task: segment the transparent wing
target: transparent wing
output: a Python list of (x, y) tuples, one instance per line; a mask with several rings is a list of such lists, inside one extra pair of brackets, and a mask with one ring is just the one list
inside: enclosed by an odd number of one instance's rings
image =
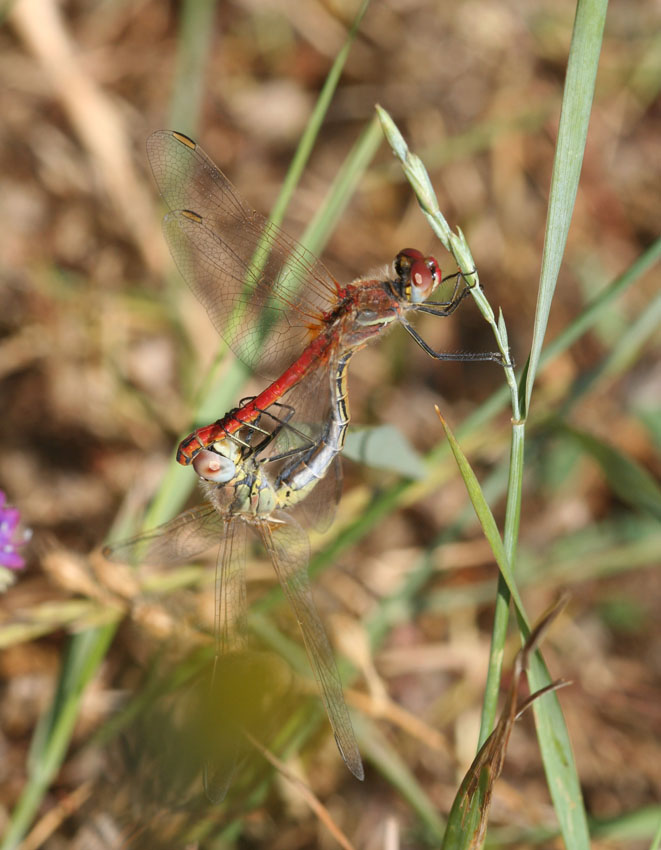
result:
[(242, 517), (229, 517), (226, 521), (226, 530), (220, 550), (216, 568), (215, 599), (215, 621), (214, 630), (217, 657), (227, 652), (243, 650), (245, 643), (247, 602), (245, 576), (246, 523)]
[(312, 596), (307, 570), (309, 559), (309, 544), (306, 535), (297, 523), (279, 511), (272, 519), (276, 521), (264, 521), (259, 527), (265, 547), (269, 553), (284, 593), (293, 610), (301, 628), (308, 657), (316, 678), (339, 751), (351, 772), (359, 779), (364, 779), (364, 770), (348, 711), (344, 699), (341, 683), (330, 644)]
[(325, 532), (330, 526), (335, 516), (337, 504), (341, 497), (343, 480), (341, 460), (339, 454), (333, 461), (324, 478), (320, 480), (303, 502), (296, 509), (292, 511), (292, 515), (304, 526), (313, 528), (319, 532)]
[(218, 545), (225, 533), (225, 523), (214, 507), (207, 504), (187, 510), (170, 521), (143, 534), (104, 548), (103, 554), (111, 560), (129, 563), (168, 564), (177, 564), (193, 559), (214, 545)]
[(317, 258), (281, 230), (244, 205), (229, 181), (198, 145), (181, 135), (167, 131), (157, 131), (147, 140), (147, 152), (158, 187), (171, 212), (164, 220), (164, 230), (172, 255), (184, 278), (206, 309), (215, 327), (238, 356), (251, 367), (261, 367), (264, 372), (277, 372), (278, 364), (296, 359), (311, 337), (323, 323), (323, 316), (337, 301), (338, 285)]
[(226, 795), (245, 745), (241, 727), (243, 716), (248, 707), (240, 705), (239, 691), (235, 684), (231, 685), (232, 678), (231, 671), (236, 675), (236, 657), (240, 658), (245, 650), (246, 593), (245, 574), (245, 555), (247, 524), (241, 517), (228, 517), (226, 521), (226, 531), (220, 551), (216, 569), (215, 604), (215, 633), (216, 651), (210, 685), (210, 706), (224, 707), (215, 721), (223, 732), (217, 732), (209, 738), (211, 751), (205, 760), (203, 775), (206, 795), (214, 803), (220, 803)]

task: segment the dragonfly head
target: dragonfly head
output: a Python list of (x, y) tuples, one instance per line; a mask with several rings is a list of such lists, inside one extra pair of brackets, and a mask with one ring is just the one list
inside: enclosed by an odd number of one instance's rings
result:
[(441, 281), (441, 270), (436, 260), (432, 256), (426, 257), (419, 251), (415, 249), (403, 249), (397, 256), (394, 263), (394, 268), (396, 275), (395, 288), (401, 299), (413, 304), (421, 303), (425, 301)]
[[(197, 474), (203, 479), (221, 484), (225, 484), (232, 480), (236, 475), (237, 471), (236, 465), (233, 459), (226, 455), (233, 453), (233, 449), (226, 453), (224, 444), (222, 453), (205, 449), (199, 452), (193, 461), (193, 466)], [(228, 442), (228, 449), (232, 444), (229, 440)]]

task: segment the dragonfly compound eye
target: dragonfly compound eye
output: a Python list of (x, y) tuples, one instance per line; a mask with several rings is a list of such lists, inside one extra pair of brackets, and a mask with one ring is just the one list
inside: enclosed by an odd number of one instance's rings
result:
[(411, 264), (410, 273), (410, 292), (409, 299), (414, 303), (419, 303), (425, 301), (437, 285), (440, 280), (440, 270), (436, 262), (432, 257), (425, 259), (417, 259)]
[(395, 263), (395, 268), (398, 278), (400, 295), (410, 302), (415, 304), (425, 301), (441, 280), (440, 268), (434, 257), (426, 257), (419, 251), (415, 249), (405, 249), (398, 254)]
[(415, 261), (424, 260), (424, 257), (422, 253), (416, 249), (407, 248), (399, 252), (394, 263), (394, 267), (397, 277), (401, 279), (408, 277), (412, 266)]
[(193, 462), (194, 469), (199, 476), (206, 480), (218, 483), (227, 483), (235, 477), (236, 473), (236, 467), (233, 461), (213, 451), (207, 450), (202, 450), (196, 456)]

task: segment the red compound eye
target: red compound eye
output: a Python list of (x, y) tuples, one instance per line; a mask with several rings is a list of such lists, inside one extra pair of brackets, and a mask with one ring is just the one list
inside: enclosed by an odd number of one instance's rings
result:
[(395, 265), (395, 269), (400, 280), (401, 293), (413, 303), (419, 303), (425, 301), (441, 280), (440, 268), (434, 257), (426, 257), (419, 251), (415, 249), (405, 249), (398, 254)]
[(430, 290), (433, 283), (433, 273), (423, 259), (413, 261), (410, 270), (410, 277), (411, 285), (415, 290), (422, 291)]
[(398, 255), (398, 259), (402, 258), (406, 258), (412, 261), (419, 259), (424, 259), (424, 255), (420, 251), (416, 249), (409, 248), (401, 250)]
[(236, 466), (232, 461), (216, 452), (208, 450), (203, 450), (198, 453), (193, 461), (193, 466), (197, 474), (201, 477), (207, 480), (219, 483), (228, 483), (236, 474)]

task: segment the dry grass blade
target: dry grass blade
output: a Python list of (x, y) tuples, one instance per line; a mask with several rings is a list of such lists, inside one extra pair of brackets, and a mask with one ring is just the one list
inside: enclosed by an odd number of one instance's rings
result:
[(327, 808), (322, 804), (309, 787), (280, 760), (268, 750), (248, 732), (244, 731), (245, 735), (250, 742), (262, 755), (283, 777), (296, 786), (307, 804), (344, 850), (355, 850), (354, 846), (335, 823)]
[(82, 143), (89, 153), (96, 176), (120, 216), (120, 220), (125, 221), (148, 265), (156, 272), (163, 268), (163, 254), (157, 234), (152, 203), (133, 167), (127, 131), (117, 109), (82, 66), (66, 27), (60, 6), (52, 0), (22, 0), (13, 4), (9, 16), (16, 30), (38, 60), (45, 75), (68, 115)]
[(86, 782), (62, 799), (39, 820), (21, 844), (20, 850), (38, 850), (69, 816), (81, 808), (87, 801), (93, 793), (93, 782)]

